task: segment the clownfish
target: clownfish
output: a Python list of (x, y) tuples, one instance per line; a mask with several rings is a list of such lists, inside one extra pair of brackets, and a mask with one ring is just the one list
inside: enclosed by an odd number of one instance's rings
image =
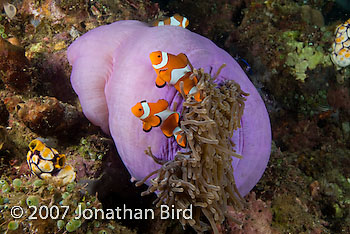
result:
[(141, 120), (143, 121), (143, 131), (148, 132), (153, 128), (151, 127), (156, 127), (160, 126), (161, 130), (166, 137), (170, 137), (174, 135), (176, 142), (182, 147), (186, 147), (186, 139), (180, 134), (184, 131), (179, 127), (179, 123), (180, 113), (171, 111), (168, 108), (169, 105), (167, 101), (163, 99), (159, 99), (156, 103), (149, 103), (145, 101), (141, 101), (131, 108), (132, 113)]
[(192, 73), (192, 69), (190, 65), (189, 61), (186, 55), (182, 53), (175, 55), (161, 51), (157, 51), (150, 54), (150, 59), (153, 67), (157, 74), (156, 83), (157, 88), (161, 88), (165, 86), (166, 82), (172, 85), (180, 92), (180, 83), (183, 82), (184, 86), (184, 91), (185, 95), (189, 94), (194, 95), (195, 100), (199, 102), (201, 101), (200, 93), (196, 86), (199, 80), (195, 76), (191, 78), (190, 77)]
[(52, 177), (58, 179), (61, 183), (63, 185), (67, 184), (75, 180), (76, 174), (73, 169), (70, 165), (66, 164), (66, 156), (63, 154), (59, 154), (57, 150), (53, 148), (48, 147), (42, 142), (38, 139), (34, 139), (36, 140), (31, 141), (29, 145), (29, 150), (27, 154), (27, 163), (32, 173), (39, 177), (41, 179), (47, 179)]
[(177, 26), (185, 28), (189, 25), (189, 22), (187, 18), (179, 15), (180, 14), (176, 14), (171, 17), (169, 17), (164, 20), (158, 20), (153, 23), (153, 26), (165, 26), (163, 25)]

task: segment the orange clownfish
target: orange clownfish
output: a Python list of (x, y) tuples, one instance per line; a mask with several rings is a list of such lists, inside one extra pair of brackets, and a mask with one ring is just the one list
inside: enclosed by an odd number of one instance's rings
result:
[(150, 58), (152, 65), (154, 69), (158, 75), (156, 79), (156, 87), (160, 88), (164, 87), (167, 82), (172, 85), (180, 92), (180, 83), (183, 82), (184, 86), (184, 91), (185, 95), (193, 94), (196, 101), (201, 102), (200, 92), (199, 92), (196, 86), (198, 82), (197, 77), (190, 78), (192, 71), (189, 61), (186, 55), (182, 53), (175, 55), (161, 51), (157, 51), (150, 54)]
[(171, 17), (169, 17), (164, 20), (158, 20), (153, 23), (153, 26), (162, 26), (166, 25), (177, 26), (185, 28), (188, 26), (189, 22), (187, 18), (179, 15), (180, 14), (176, 14)]
[(186, 147), (186, 139), (179, 133), (182, 133), (182, 129), (179, 126), (179, 120), (180, 116), (178, 112), (169, 111), (168, 106), (169, 106), (167, 101), (163, 99), (159, 99), (156, 103), (149, 103), (145, 101), (141, 101), (131, 108), (132, 113), (141, 120), (143, 121), (143, 130), (148, 133), (153, 127), (157, 127), (159, 126), (166, 137), (170, 137), (174, 135), (176, 142), (182, 147)]

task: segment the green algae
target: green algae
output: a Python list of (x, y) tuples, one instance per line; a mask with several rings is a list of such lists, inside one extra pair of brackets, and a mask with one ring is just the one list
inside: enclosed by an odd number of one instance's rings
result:
[(305, 231), (304, 226), (312, 227), (313, 218), (311, 214), (307, 210), (306, 208), (302, 206), (302, 202), (297, 198), (289, 194), (290, 195), (283, 195), (279, 196), (272, 201), (273, 220), (273, 226), (284, 232), (299, 233)]
[(80, 147), (79, 145), (78, 152), (85, 158), (94, 161), (101, 161), (103, 158), (106, 152), (105, 150), (106, 146), (102, 144), (101, 143), (100, 145), (95, 136), (88, 136), (90, 137), (82, 138), (81, 137), (80, 143)]
[(312, 116), (321, 112), (329, 110), (330, 107), (329, 107), (327, 99), (327, 90), (322, 89), (315, 93), (311, 93), (307, 94), (306, 92), (303, 96), (303, 94), (295, 94), (294, 97), (295, 100), (298, 104), (298, 111), (305, 116)]
[(100, 234), (107, 234), (109, 233), (105, 230), (101, 230), (97, 233)]
[(17, 230), (19, 226), (18, 222), (14, 221), (10, 221), (8, 224), (8, 230), (14, 231), (12, 230)]
[(328, 66), (332, 65), (329, 55), (324, 51), (322, 47), (310, 44), (306, 44), (305, 42), (300, 42), (296, 40), (298, 36), (297, 32), (293, 31), (286, 31), (282, 36), (282, 38), (287, 39), (286, 46), (288, 50), (287, 56), (285, 64), (291, 67), (292, 73), (297, 80), (304, 82), (307, 77), (306, 71), (315, 69), (319, 65)]
[(59, 230), (64, 228), (65, 226), (65, 222), (62, 220), (58, 220), (57, 223), (57, 227)]
[(301, 152), (291, 153), (286, 151), (282, 153), (279, 149), (273, 146), (270, 161), (271, 167), (268, 168), (263, 177), (256, 187), (255, 191), (260, 191), (268, 197), (272, 196), (271, 201), (271, 209), (273, 213), (272, 226), (276, 228), (282, 233), (311, 233), (315, 232), (330, 233), (346, 233), (350, 216), (350, 178), (343, 173), (347, 170), (349, 150), (338, 149), (320, 150), (313, 150), (305, 149)]
[(295, 30), (291, 30), (283, 32), (281, 36), (283, 40), (284, 39), (285, 40), (296, 41), (300, 35), (300, 32)]
[(79, 220), (73, 219), (71, 220), (67, 223), (65, 227), (68, 232), (72, 232), (77, 230), (81, 225), (81, 221)]
[[(349, 178), (345, 176), (344, 172), (347, 168), (349, 150), (336, 149), (329, 152), (325, 152), (321, 150), (315, 151), (308, 151), (308, 154), (300, 153), (291, 157), (292, 161), (296, 159), (298, 167), (302, 170), (293, 172), (296, 174), (290, 179), (286, 179), (293, 181), (293, 177), (298, 178), (299, 184), (303, 179), (305, 185), (308, 185), (308, 189), (299, 188), (295, 186), (285, 195), (280, 195), (272, 201), (272, 209), (274, 213), (274, 224), (285, 232), (290, 232), (294, 233), (312, 229), (315, 217), (321, 215), (322, 219), (326, 220), (329, 224), (329, 228), (332, 233), (340, 233), (347, 228), (347, 224), (344, 220), (349, 220), (350, 216), (350, 187)], [(311, 210), (315, 206), (319, 207), (321, 214)], [(280, 171), (285, 165), (281, 165)], [(303, 230), (302, 227), (309, 227)], [(316, 184), (316, 187), (311, 184)]]
[(29, 206), (34, 206), (38, 207), (39, 205), (39, 197), (37, 196), (28, 196), (26, 200), (26, 204)]
[(39, 187), (43, 186), (44, 182), (43, 180), (39, 179), (37, 181), (36, 179), (33, 183), (33, 184), (35, 187)]
[[(0, 219), (0, 232), (15, 230), (20, 227), (33, 233), (37, 233), (41, 234), (48, 233), (55, 233), (59, 230), (64, 229), (69, 232), (77, 231), (77, 233), (85, 233), (89, 230), (96, 234), (101, 228), (112, 231), (111, 226), (119, 230), (119, 226), (113, 221), (107, 223), (101, 220), (99, 229), (95, 228), (94, 222), (82, 218), (76, 219), (77, 215), (75, 211), (79, 204), (84, 204), (84, 208), (100, 208), (101, 204), (96, 197), (88, 194), (84, 189), (85, 185), (72, 183), (62, 187), (56, 186), (52, 186), (53, 181), (44, 181), (40, 187), (36, 186), (34, 182), (39, 181), (34, 177), (24, 177), (20, 179), (22, 190), (16, 189), (19, 179), (14, 179), (11, 184), (11, 179), (4, 177), (0, 183), (10, 189), (6, 192), (2, 190), (0, 193), (0, 208), (1, 212)], [(47, 207), (47, 210), (51, 210), (50, 207), (55, 207), (57, 212), (57, 217), (44, 219), (39, 216), (47, 213), (40, 213), (41, 207)], [(11, 216), (10, 209), (13, 205), (20, 206), (23, 210), (23, 216), (16, 220)], [(37, 207), (35, 217), (40, 217), (36, 219), (28, 219), (29, 216), (33, 214), (34, 210), (33, 206)], [(63, 210), (65, 204), (69, 208), (65, 214)], [(84, 223), (84, 229), (82, 226)]]

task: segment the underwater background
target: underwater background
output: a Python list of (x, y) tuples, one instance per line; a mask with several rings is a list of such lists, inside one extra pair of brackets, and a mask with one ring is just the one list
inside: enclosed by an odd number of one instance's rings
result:
[[(331, 57), (336, 40), (335, 29), (341, 24), (350, 27), (346, 22), (350, 17), (350, 2), (343, 0), (329, 1), (317, 0), (200, 0), (196, 1), (82, 0), (0, 0), (3, 9), (0, 14), (0, 177), (0, 233), (62, 233), (66, 232), (92, 233), (195, 233), (190, 227), (184, 231), (178, 220), (94, 220), (82, 222), (73, 220), (74, 209), (70, 210), (64, 220), (44, 219), (30, 220), (25, 217), (15, 220), (10, 213), (10, 208), (19, 204), (23, 207), (41, 204), (92, 207), (117, 207), (125, 204), (130, 208), (150, 208), (156, 195), (139, 196), (147, 187), (135, 187), (115, 148), (113, 140), (85, 118), (77, 96), (71, 86), (70, 79), (71, 69), (66, 56), (67, 47), (76, 39), (91, 29), (120, 20), (134, 19), (151, 24), (154, 20), (177, 13), (188, 18), (190, 23), (188, 29), (208, 38), (235, 58), (259, 92), (265, 103), (270, 117), (273, 139), (270, 160), (262, 178), (252, 191), (246, 196), (247, 208), (235, 212), (235, 218), (243, 221), (242, 226), (228, 220), (218, 229), (223, 233), (350, 233), (350, 69), (333, 63)], [(31, 175), (26, 160), (29, 142), (38, 137), (49, 146), (66, 155), (67, 162), (75, 168), (77, 181), (61, 187)]]

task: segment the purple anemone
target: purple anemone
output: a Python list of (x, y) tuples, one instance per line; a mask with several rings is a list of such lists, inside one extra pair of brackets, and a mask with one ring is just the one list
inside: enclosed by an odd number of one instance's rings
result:
[[(238, 189), (243, 197), (253, 188), (261, 177), (266, 167), (270, 155), (271, 137), (270, 123), (267, 111), (263, 102), (257, 91), (237, 62), (226, 52), (218, 47), (208, 39), (183, 28), (172, 26), (151, 27), (144, 23), (137, 21), (121, 21), (108, 25), (102, 26), (90, 31), (76, 40), (68, 49), (68, 59), (73, 68), (71, 78), (72, 86), (78, 95), (85, 115), (92, 123), (101, 127), (104, 132), (111, 134), (121, 157), (130, 174), (139, 181), (150, 173), (160, 167), (153, 159), (145, 154), (145, 149), (150, 146), (154, 155), (158, 158), (165, 160), (172, 160), (179, 148), (173, 137), (167, 139), (158, 127), (147, 133), (142, 130), (142, 122), (132, 114), (131, 107), (142, 100), (155, 103), (159, 99), (166, 99), (171, 106), (174, 102), (181, 103), (182, 99), (174, 87), (168, 86), (157, 88), (155, 84), (156, 75), (148, 55), (154, 51), (163, 51), (173, 54), (186, 53), (194, 68), (204, 68), (205, 72), (214, 75), (222, 64), (226, 64), (215, 82), (221, 82), (227, 79), (231, 79), (237, 82), (243, 91), (249, 93), (241, 122), (242, 127), (235, 132), (232, 138), (237, 153), (242, 155), (243, 159), (233, 158), (234, 175)], [(182, 106), (178, 105), (178, 112)]]

